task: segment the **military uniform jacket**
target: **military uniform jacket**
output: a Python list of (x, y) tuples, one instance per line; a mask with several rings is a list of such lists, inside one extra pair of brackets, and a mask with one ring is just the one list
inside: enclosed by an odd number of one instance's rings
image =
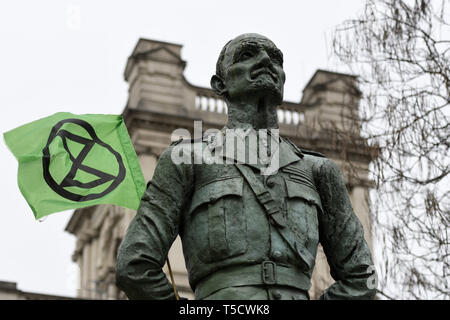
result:
[[(269, 261), (273, 261), (287, 270), (295, 270), (295, 281), (285, 280), (300, 289), (308, 291), (314, 263), (305, 267), (272, 225), (248, 183), (234, 164), (216, 164), (174, 163), (171, 156), (177, 144), (173, 144), (162, 154), (136, 214), (119, 249), (116, 274), (118, 286), (132, 299), (174, 299), (173, 289), (162, 270), (169, 250), (177, 235), (181, 236), (190, 285), (196, 292), (196, 299), (205, 297), (198, 292), (201, 282), (216, 274), (222, 274)], [(372, 299), (375, 293), (367, 284), (369, 278), (373, 273), (370, 251), (364, 238), (362, 226), (354, 213), (348, 196), (344, 179), (334, 162), (324, 157), (304, 153), (286, 140), (282, 139), (279, 148), (280, 168), (276, 174), (265, 176), (259, 174), (257, 167), (252, 167), (256, 176), (278, 202), (288, 226), (295, 236), (296, 245), (307, 250), (312, 257), (316, 257), (318, 242), (322, 244), (335, 282), (322, 294), (321, 299)], [(239, 282), (240, 277), (233, 277), (232, 286), (249, 284)], [(204, 141), (201, 148), (208, 147)]]

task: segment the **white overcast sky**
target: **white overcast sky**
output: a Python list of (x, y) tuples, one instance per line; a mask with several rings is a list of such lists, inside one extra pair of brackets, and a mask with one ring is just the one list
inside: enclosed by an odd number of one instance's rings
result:
[[(209, 80), (215, 69), (215, 62), (222, 46), (230, 39), (242, 33), (253, 32), (265, 35), (272, 39), (284, 54), (286, 77), (285, 100), (299, 101), (303, 87), (317, 69), (345, 71), (330, 60), (331, 36), (334, 26), (360, 12), (363, 5), (362, 0), (311, 0), (245, 1), (241, 0), (177, 1), (164, 0), (152, 1), (74, 1), (23, 1), (18, 0), (0, 2), (0, 103), (2, 114), (0, 118), (0, 133), (60, 111), (76, 113), (101, 113), (120, 114), (126, 104), (128, 84), (122, 79), (126, 60), (140, 37), (183, 44), (182, 58), (187, 61), (185, 76), (192, 84), (209, 87)], [(17, 185), (17, 161), (7, 148), (2, 137), (0, 141), (0, 154), (2, 173), (0, 184), (2, 210), (0, 214), (0, 281), (17, 282), (20, 290), (70, 296), (75, 296), (72, 256), (76, 238), (64, 231), (72, 211), (55, 213), (42, 222), (36, 221)]]

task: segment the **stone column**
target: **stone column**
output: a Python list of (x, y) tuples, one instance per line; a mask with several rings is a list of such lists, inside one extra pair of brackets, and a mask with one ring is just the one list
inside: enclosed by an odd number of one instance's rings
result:
[(81, 289), (83, 298), (90, 298), (90, 247), (89, 243), (86, 242), (83, 249), (82, 259), (83, 263), (82, 271), (83, 277), (83, 281)]
[(90, 297), (94, 299), (99, 298), (97, 292), (97, 280), (96, 263), (95, 263), (97, 255), (97, 246), (98, 242), (96, 238), (92, 239), (91, 238), (90, 247)]
[(152, 177), (157, 163), (157, 159), (155, 155), (141, 154), (138, 157), (141, 167), (142, 168), (145, 181), (148, 182)]
[(373, 255), (373, 248), (371, 226), (371, 221), (370, 216), (368, 191), (367, 187), (359, 186), (354, 186), (350, 194), (350, 198), (355, 212), (363, 227), (364, 231), (364, 235), (367, 242)]
[(78, 285), (77, 292), (77, 297), (82, 298), (83, 296), (83, 290), (85, 274), (83, 270), (84, 266), (84, 262), (83, 255), (82, 253), (78, 255), (77, 261), (79, 269)]

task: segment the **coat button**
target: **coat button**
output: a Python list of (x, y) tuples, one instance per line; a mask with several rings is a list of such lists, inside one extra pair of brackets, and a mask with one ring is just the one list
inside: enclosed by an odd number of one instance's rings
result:
[(273, 250), (272, 257), (276, 260), (280, 260), (278, 259), (282, 258), (282, 253), (280, 251), (276, 250), (274, 252)]
[(281, 291), (275, 290), (272, 294), (274, 299), (278, 300), (282, 298), (282, 296), (280, 292)]
[(270, 180), (268, 181), (267, 182), (267, 186), (271, 188), (275, 185), (274, 181)]

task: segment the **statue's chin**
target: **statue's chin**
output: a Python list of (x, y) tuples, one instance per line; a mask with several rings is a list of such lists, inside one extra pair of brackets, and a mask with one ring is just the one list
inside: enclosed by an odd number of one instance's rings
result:
[(250, 82), (246, 88), (240, 88), (239, 90), (229, 91), (229, 97), (231, 103), (236, 102), (244, 102), (247, 100), (255, 102), (258, 101), (263, 100), (267, 101), (271, 104), (280, 105), (283, 99), (283, 87), (281, 87), (270, 78), (259, 77)]
[(261, 99), (265, 100), (270, 101), (274, 104), (278, 105), (282, 103), (283, 95), (283, 94), (279, 87), (269, 83), (262, 83), (260, 84), (255, 84), (252, 89), (252, 95), (255, 95)]

